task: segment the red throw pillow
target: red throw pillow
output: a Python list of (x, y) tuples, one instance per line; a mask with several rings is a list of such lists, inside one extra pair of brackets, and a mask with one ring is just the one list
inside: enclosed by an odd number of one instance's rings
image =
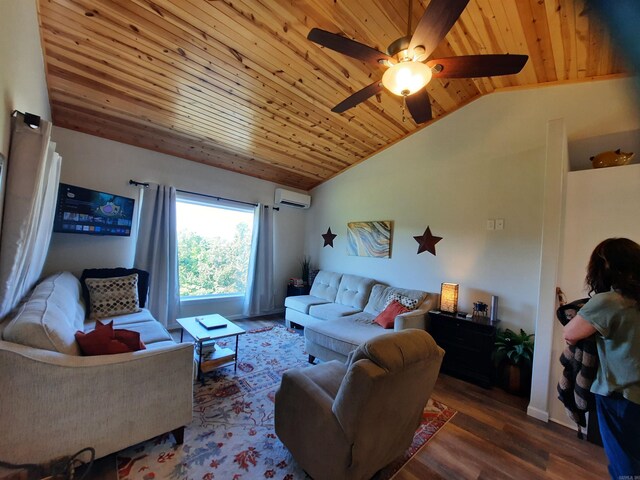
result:
[(141, 341), (139, 332), (123, 329), (115, 329), (114, 332), (115, 339), (123, 343), (128, 347), (130, 352), (146, 349), (145, 344)]
[(399, 303), (398, 301), (394, 300), (373, 320), (385, 329), (390, 329), (394, 327), (394, 322), (397, 315), (410, 311), (406, 307)]
[(146, 348), (141, 340), (138, 332), (121, 329), (113, 330), (113, 321), (105, 324), (98, 321), (93, 331), (86, 333), (80, 331), (76, 332), (75, 337), (83, 354), (88, 356), (124, 353), (132, 352)]

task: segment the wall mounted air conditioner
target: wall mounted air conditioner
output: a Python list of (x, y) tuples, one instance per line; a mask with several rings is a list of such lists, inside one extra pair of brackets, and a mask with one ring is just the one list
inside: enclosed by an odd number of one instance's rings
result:
[(279, 188), (275, 190), (275, 204), (279, 206), (286, 206), (306, 209), (310, 207), (311, 199), (310, 195), (303, 194)]

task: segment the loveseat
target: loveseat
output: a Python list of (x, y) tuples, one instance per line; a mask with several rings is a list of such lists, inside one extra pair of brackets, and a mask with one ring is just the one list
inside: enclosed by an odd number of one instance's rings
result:
[(176, 343), (164, 327), (154, 319), (147, 309), (113, 318), (114, 328), (137, 331), (147, 348), (133, 352), (99, 356), (82, 356), (75, 335), (76, 331), (91, 331), (96, 322), (86, 320), (86, 309), (79, 280), (68, 271), (52, 275), (42, 281), (0, 325), (0, 389), (2, 396), (0, 409), (0, 460), (12, 463), (43, 463), (73, 454), (86, 447), (93, 447), (98, 458), (161, 434), (173, 431), (179, 444), (184, 426), (190, 423), (192, 416), (193, 345)]
[[(370, 278), (321, 270), (316, 276), (309, 295), (293, 296), (285, 298), (285, 318), (287, 326), (291, 327), (297, 325), (304, 327), (305, 344), (312, 363), (316, 357), (325, 361), (336, 360), (345, 361), (350, 352), (354, 350), (361, 344), (379, 335), (411, 328), (427, 330), (427, 313), (437, 305), (437, 294), (416, 290), (393, 287), (379, 283)], [(413, 303), (414, 308), (395, 317), (393, 329), (386, 329), (377, 324), (374, 320), (385, 308), (392, 295), (399, 295)]]

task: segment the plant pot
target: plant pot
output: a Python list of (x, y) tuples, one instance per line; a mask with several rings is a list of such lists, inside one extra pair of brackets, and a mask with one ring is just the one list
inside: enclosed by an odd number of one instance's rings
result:
[(501, 388), (512, 394), (520, 396), (527, 397), (530, 395), (531, 379), (531, 369), (507, 363), (504, 363), (501, 368), (500, 383)]

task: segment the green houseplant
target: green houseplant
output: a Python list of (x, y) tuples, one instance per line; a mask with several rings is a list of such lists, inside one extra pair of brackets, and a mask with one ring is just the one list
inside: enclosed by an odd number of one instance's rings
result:
[(498, 329), (495, 343), (494, 352), (494, 361), (498, 369), (498, 376), (499, 384), (505, 389), (511, 393), (524, 396), (530, 395), (530, 389), (534, 344), (534, 334), (529, 334), (520, 328), (520, 334), (508, 329)]
[(309, 256), (304, 256), (301, 262), (302, 272), (302, 280), (304, 281), (305, 285), (309, 285), (309, 277), (311, 264), (311, 260)]

